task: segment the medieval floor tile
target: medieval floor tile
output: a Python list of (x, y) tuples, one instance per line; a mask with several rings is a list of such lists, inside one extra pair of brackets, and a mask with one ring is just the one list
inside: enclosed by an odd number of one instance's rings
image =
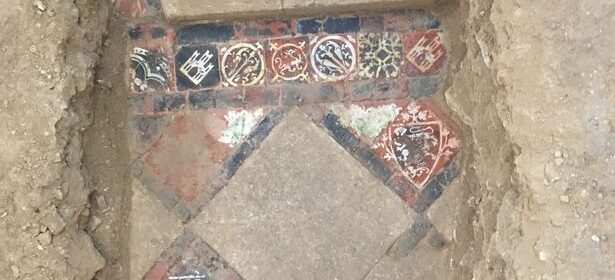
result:
[(408, 91), (409, 95), (415, 98), (425, 97), (430, 96), (438, 92), (440, 88), (440, 81), (437, 77), (431, 76), (426, 77), (422, 77), (410, 78), (408, 84)]
[(442, 41), (440, 32), (436, 30), (428, 30), (426, 31), (414, 31), (406, 33), (403, 40), (406, 71), (407, 75), (412, 76), (432, 75), (438, 73), (444, 66), (446, 62), (446, 49)]
[(175, 90), (175, 83), (174, 62), (172, 58), (173, 46), (175, 42), (175, 36), (173, 28), (165, 24), (140, 24), (131, 28), (128, 32), (131, 38), (132, 51), (130, 55), (131, 61), (130, 75), (131, 87), (134, 92), (141, 92), (166, 91)]
[(323, 30), (323, 20), (321, 19), (312, 18), (309, 18), (305, 19), (300, 19), (296, 21), (296, 25), (297, 31), (300, 34), (314, 34), (321, 33)]
[(278, 39), (270, 40), (268, 46), (266, 53), (268, 76), (269, 83), (290, 82), (305, 82), (310, 81), (310, 77), (308, 69), (309, 65), (308, 52), (309, 54), (309, 42), (307, 37), (298, 37), (300, 38), (284, 39)]
[(231, 40), (234, 36), (235, 33), (233, 24), (226, 24), (209, 23), (205, 24), (200, 24), (192, 25), (181, 28), (178, 32), (178, 44), (181, 45), (204, 44), (210, 44), (216, 42), (225, 42)]
[(238, 43), (224, 47), (220, 50), (220, 63), (222, 83), (225, 87), (239, 87), (260, 85), (264, 83), (265, 78), (266, 66), (264, 56), (264, 43), (257, 42), (251, 43)]
[(325, 20), (323, 26), (323, 31), (330, 34), (353, 33), (358, 32), (360, 28), (360, 23), (358, 17), (330, 17)]
[(270, 134), (253, 156), (248, 159), (225, 188), (220, 192), (191, 226), (246, 279), (312, 279), (360, 279), (386, 251), (400, 233), (409, 228), (409, 221), (402, 202), (321, 130), (306, 116), (294, 109)]
[(360, 33), (358, 37), (359, 57), (358, 72), (361, 77), (370, 79), (377, 78), (395, 78), (399, 77), (402, 71), (401, 67), (402, 59), (402, 38), (400, 33), (385, 32), (383, 33)]
[(241, 22), (235, 23), (235, 37), (240, 40), (244, 40), (245, 39), (250, 40), (272, 38), (284, 36), (293, 34), (296, 30), (296, 25), (294, 20), (260, 20), (262, 21)]
[(315, 37), (310, 41), (311, 48), (310, 55), (311, 69), (315, 80), (324, 82), (346, 80), (350, 80), (354, 78), (357, 62), (357, 57), (356, 42), (355, 38), (350, 35), (327, 35), (329, 36)]
[(132, 186), (133, 194), (130, 214), (132, 223), (130, 230), (130, 268), (131, 274), (130, 279), (142, 279), (144, 275), (148, 270), (156, 261), (157, 257), (165, 250), (182, 231), (182, 225), (178, 218), (167, 210), (156, 198), (152, 197), (147, 189), (137, 180), (133, 180)]
[(223, 185), (225, 180), (229, 179), (229, 168), (237, 169), (247, 154), (241, 142), (251, 140), (253, 134), (269, 110), (260, 108), (251, 110), (226, 108), (190, 112), (175, 115), (173, 119), (152, 143), (143, 154), (134, 164), (134, 172), (138, 177), (168, 209), (175, 209), (182, 219), (186, 220), (197, 214), (201, 207), (208, 202)]
[(178, 90), (195, 89), (214, 87), (220, 83), (220, 77), (218, 57), (218, 51), (215, 45), (194, 45), (181, 47), (175, 57), (177, 84)]
[(404, 99), (408, 97), (408, 88), (407, 82), (403, 79), (395, 79), (393, 80), (360, 80), (347, 83), (347, 91), (350, 102), (356, 102), (382, 100), (393, 100)]
[(157, 262), (152, 266), (143, 279), (146, 280), (181, 280), (185, 279), (204, 280), (243, 280), (234, 269), (228, 265), (226, 261), (198, 236), (186, 229), (173, 243), (168, 249), (164, 251)]
[(378, 141), (374, 146), (377, 153), (391, 169), (395, 170), (418, 189), (422, 189), (428, 181), (441, 171), (453, 158), (459, 151), (459, 141), (452, 130), (448, 120), (444, 117), (439, 116), (432, 104), (426, 101), (417, 101), (404, 108), (401, 112), (380, 135)]

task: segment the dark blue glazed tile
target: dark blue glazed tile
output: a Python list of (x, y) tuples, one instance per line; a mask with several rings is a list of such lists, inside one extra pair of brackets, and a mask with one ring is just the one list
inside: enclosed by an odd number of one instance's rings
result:
[(233, 38), (235, 32), (233, 24), (199, 24), (183, 27), (179, 32), (178, 39), (179, 45), (186, 45), (198, 43), (213, 42), (222, 42), (227, 41)]
[(180, 48), (175, 58), (177, 86), (180, 90), (204, 88), (217, 86), (220, 81), (218, 55), (218, 51), (216, 47), (212, 45), (202, 45), (200, 46), (185, 46)]
[(215, 106), (215, 101), (214, 94), (213, 90), (203, 90), (205, 91), (192, 92), (189, 94), (189, 98), (190, 108), (195, 109), (207, 109), (214, 108)]
[(318, 19), (301, 19), (303, 20), (298, 20), (296, 24), (297, 32), (297, 33), (302, 34), (316, 34), (322, 31), (322, 21)]
[(348, 18), (329, 18), (325, 21), (324, 26), (324, 31), (329, 34), (348, 33), (358, 32), (360, 29), (360, 22), (358, 17), (350, 17)]
[(411, 78), (409, 81), (409, 93), (411, 96), (416, 98), (429, 96), (437, 92), (439, 85), (439, 79), (432, 77), (421, 77), (419, 78)]

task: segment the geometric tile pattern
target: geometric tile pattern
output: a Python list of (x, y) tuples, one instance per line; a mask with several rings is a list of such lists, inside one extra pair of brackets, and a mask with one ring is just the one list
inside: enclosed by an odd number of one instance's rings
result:
[(176, 239), (147, 273), (143, 279), (146, 280), (185, 280), (189, 279), (200, 280), (243, 280), (215, 251), (193, 232), (186, 230), (183, 234)]
[[(163, 23), (158, 0), (119, 0), (114, 3), (126, 17), (141, 19), (127, 30), (130, 37), (129, 67), (126, 79), (130, 89), (128, 122), (132, 174), (169, 210), (185, 224), (193, 220), (216, 196), (250, 155), (254, 152), (291, 107), (299, 107), (375, 176), (418, 213), (423, 212), (438, 198), (459, 172), (457, 156), (461, 146), (457, 129), (439, 102), (430, 98), (440, 92), (440, 85), (446, 69), (447, 53), (440, 21), (427, 13), (415, 10), (371, 15), (356, 15), (240, 22), (204, 22), (179, 26)], [(143, 279), (241, 279), (237, 272), (202, 239), (187, 229), (162, 255)]]
[[(396, 79), (407, 80), (414, 77), (437, 75), (446, 64), (446, 51), (441, 34), (439, 21), (413, 12), (403, 13), (393, 13), (376, 16), (345, 16), (314, 19), (274, 20), (231, 23), (202, 23), (177, 27), (166, 26), (162, 29), (158, 28), (156, 34), (149, 32), (152, 24), (138, 24), (134, 29), (140, 31), (131, 33), (133, 48), (146, 50), (158, 56), (146, 60), (151, 62), (148, 68), (154, 82), (162, 83), (167, 80), (168, 86), (156, 86), (154, 90), (198, 90), (204, 88), (220, 89), (224, 87), (239, 88), (284, 85), (300, 82), (311, 84), (327, 82), (341, 82), (348, 83), (356, 79)], [(165, 37), (170, 45), (163, 48), (146, 48), (161, 37)], [(143, 92), (141, 80), (135, 80), (134, 92)]]

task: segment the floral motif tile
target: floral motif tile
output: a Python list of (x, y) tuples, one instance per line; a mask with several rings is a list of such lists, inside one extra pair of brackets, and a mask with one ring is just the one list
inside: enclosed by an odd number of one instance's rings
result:
[(236, 87), (260, 85), (264, 82), (265, 70), (264, 48), (262, 43), (258, 42), (254, 43), (238, 43), (221, 49), (221, 57), (220, 61), (221, 67), (222, 85), (229, 87)]
[(441, 32), (434, 30), (429, 30), (427, 31), (412, 31), (406, 34), (404, 38), (404, 51), (406, 62), (406, 70), (409, 76), (430, 75), (435, 74), (441, 70), (445, 63), (446, 57), (446, 49), (441, 37)]
[(357, 60), (356, 41), (354, 37), (350, 35), (327, 35), (329, 36), (315, 37), (310, 41), (311, 48), (310, 57), (311, 65), (315, 80), (327, 82), (330, 81), (336, 81), (353, 78), (356, 69)]
[(277, 83), (282, 81), (297, 82), (306, 82), (310, 80), (308, 68), (309, 67), (308, 52), (309, 46), (307, 37), (299, 37), (301, 38), (283, 39), (275, 39), (269, 41), (267, 53), (267, 62), (269, 73), (269, 79), (270, 83)]
[(402, 53), (402, 36), (398, 33), (388, 32), (378, 33), (359, 34), (358, 38), (359, 52), (359, 63), (358, 72), (361, 77), (368, 78), (395, 78), (399, 77), (401, 73)]

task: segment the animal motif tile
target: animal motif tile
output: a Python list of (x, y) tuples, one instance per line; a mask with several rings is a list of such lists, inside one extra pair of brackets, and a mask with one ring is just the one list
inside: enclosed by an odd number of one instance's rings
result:
[(176, 71), (177, 85), (180, 90), (189, 89), (194, 89), (217, 86), (220, 81), (218, 55), (218, 51), (216, 47), (212, 45), (205, 45), (201, 46), (187, 46), (180, 48), (180, 49), (175, 57)]
[(311, 65), (315, 80), (320, 81), (337, 81), (347, 79), (352, 79), (355, 72), (357, 61), (356, 40), (350, 35), (327, 35), (329, 36), (316, 37), (312, 38), (310, 55)]
[(417, 189), (423, 188), (427, 181), (437, 174), (460, 151), (459, 141), (448, 123), (436, 113), (427, 101), (418, 101), (412, 103), (402, 110), (397, 116), (380, 135), (373, 147), (380, 158), (393, 170), (400, 174), (407, 180), (413, 183)]
[(309, 66), (308, 53), (308, 38), (294, 38), (292, 39), (284, 39), (270, 40), (267, 52), (267, 64), (269, 72), (269, 82), (274, 83), (285, 81), (290, 82), (305, 82), (310, 79), (308, 70)]
[(368, 78), (395, 78), (400, 76), (402, 59), (402, 39), (400, 33), (388, 32), (378, 33), (359, 34), (358, 38), (359, 52), (359, 63), (358, 72), (361, 77)]
[(252, 86), (261, 84), (264, 82), (265, 72), (265, 67), (264, 50), (263, 45), (259, 42), (254, 43), (238, 43), (221, 49), (221, 68), (222, 84), (227, 87), (235, 87)]
[(409, 76), (430, 75), (435, 74), (441, 70), (445, 63), (446, 57), (446, 50), (439, 31), (435, 30), (430, 30), (426, 31), (414, 31), (406, 34), (404, 40), (404, 50), (406, 62), (406, 71)]

